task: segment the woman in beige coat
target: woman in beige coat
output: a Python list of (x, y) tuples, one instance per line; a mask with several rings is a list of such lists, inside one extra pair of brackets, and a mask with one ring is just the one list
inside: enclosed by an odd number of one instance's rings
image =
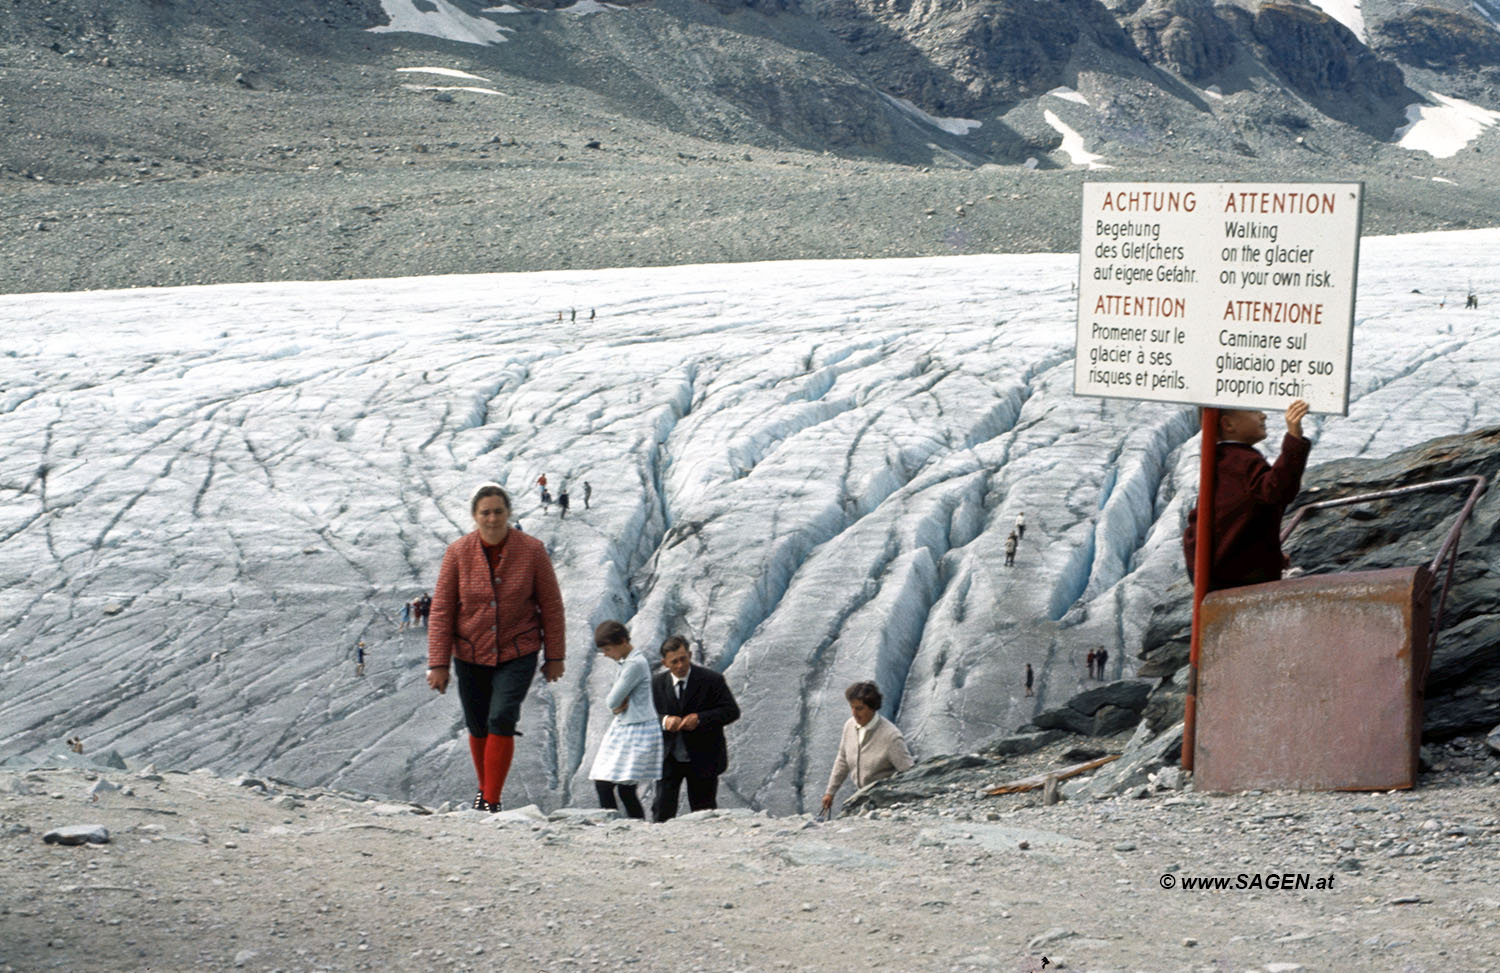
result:
[(877, 712), (884, 699), (875, 683), (866, 681), (852, 684), (846, 690), (845, 695), (851, 709), (851, 717), (844, 725), (836, 758), (822, 802), (822, 811), (828, 812), (838, 789), (851, 775), (855, 790), (910, 768), (914, 763), (900, 730)]

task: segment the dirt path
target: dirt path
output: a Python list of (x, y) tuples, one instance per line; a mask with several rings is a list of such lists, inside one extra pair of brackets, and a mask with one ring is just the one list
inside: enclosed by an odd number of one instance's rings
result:
[[(1044, 807), (1023, 799), (996, 799), (992, 809), (845, 818), (824, 825), (733, 810), (658, 826), (600, 818), (598, 812), (506, 813), (498, 820), (470, 811), (436, 814), (336, 794), (187, 774), (103, 774), (122, 788), (89, 797), (95, 773), (61, 770), (0, 773), (0, 970), (501, 970), (1041, 969), (1110, 970), (1494, 970), (1500, 947), (1496, 806), (1500, 781), (1487, 776), (1410, 793), (1203, 797), (1189, 792)], [(1306, 875), (1311, 889), (1184, 890), (1189, 878)], [(111, 832), (108, 845), (45, 844), (50, 828), (100, 823)]]

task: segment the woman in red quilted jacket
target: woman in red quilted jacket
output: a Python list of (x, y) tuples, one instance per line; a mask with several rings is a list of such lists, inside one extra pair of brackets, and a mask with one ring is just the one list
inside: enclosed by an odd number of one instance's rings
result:
[(447, 691), (450, 663), (455, 673), (479, 788), (473, 806), (480, 810), (499, 811), (501, 791), (511, 763), (520, 709), (541, 660), (544, 678), (552, 683), (564, 675), (564, 610), (555, 574), (542, 542), (510, 526), (511, 504), (507, 492), (496, 483), (481, 484), (471, 499), (471, 511), (477, 529), (447, 547), (433, 596), (428, 636), (428, 684), (441, 694)]

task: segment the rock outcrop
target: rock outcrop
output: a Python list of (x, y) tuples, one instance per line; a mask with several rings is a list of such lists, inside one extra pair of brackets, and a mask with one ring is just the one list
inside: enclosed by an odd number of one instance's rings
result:
[(873, 0), (820, 0), (811, 7), (818, 20), (856, 54), (878, 85), (939, 115), (985, 115), (1069, 82), (1069, 62), (1080, 50), (1091, 49), (1139, 62), (1139, 52), (1109, 12), (1094, 0), (1000, 0), (979, 5), (958, 0), (888, 4)]
[[(1493, 487), (1481, 498), (1463, 533), (1427, 685), (1424, 740), (1444, 740), (1463, 734), (1488, 731), (1500, 722), (1500, 542), (1500, 490)], [(1311, 574), (1377, 569), (1427, 562), (1437, 553), (1467, 495), (1464, 487), (1327, 510), (1304, 522), (1285, 545), (1294, 565)], [(1340, 461), (1315, 466), (1306, 473), (1300, 502), (1373, 492), (1438, 479), (1478, 474), (1493, 479), (1500, 470), (1500, 429), (1438, 439), (1379, 461)], [(1146, 632), (1141, 675), (1168, 677), (1186, 664), (1191, 591), (1183, 580), (1166, 592)], [(1145, 707), (1149, 723), (1158, 728), (1181, 717), (1182, 679), (1163, 678)]]
[(1404, 106), (1420, 99), (1406, 87), (1400, 68), (1372, 52), (1346, 26), (1314, 6), (1273, 1), (1262, 5), (1251, 16), (1230, 7), (1260, 58), (1288, 88), (1329, 117), (1350, 124), (1378, 138), (1387, 138), (1404, 120)]
[(1228, 24), (1220, 18), (1210, 0), (1148, 0), (1142, 6), (1121, 18), (1136, 46), (1148, 60), (1171, 68), (1188, 80), (1205, 81), (1231, 64), (1235, 57), (1235, 34)]
[(1373, 40), (1375, 49), (1404, 63), (1435, 70), (1494, 71), (1500, 68), (1500, 31), (1471, 14), (1436, 7), (1424, 6), (1393, 16), (1375, 28)]

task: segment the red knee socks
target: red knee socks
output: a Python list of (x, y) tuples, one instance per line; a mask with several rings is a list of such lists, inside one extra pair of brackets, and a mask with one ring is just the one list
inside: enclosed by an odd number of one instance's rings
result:
[(482, 791), (484, 779), (484, 758), (486, 737), (480, 737), (469, 735), (469, 746), (479, 787)]
[(511, 765), (514, 752), (514, 737), (497, 735), (493, 733), (484, 738), (482, 790), (485, 801), (493, 804), (498, 802)]

